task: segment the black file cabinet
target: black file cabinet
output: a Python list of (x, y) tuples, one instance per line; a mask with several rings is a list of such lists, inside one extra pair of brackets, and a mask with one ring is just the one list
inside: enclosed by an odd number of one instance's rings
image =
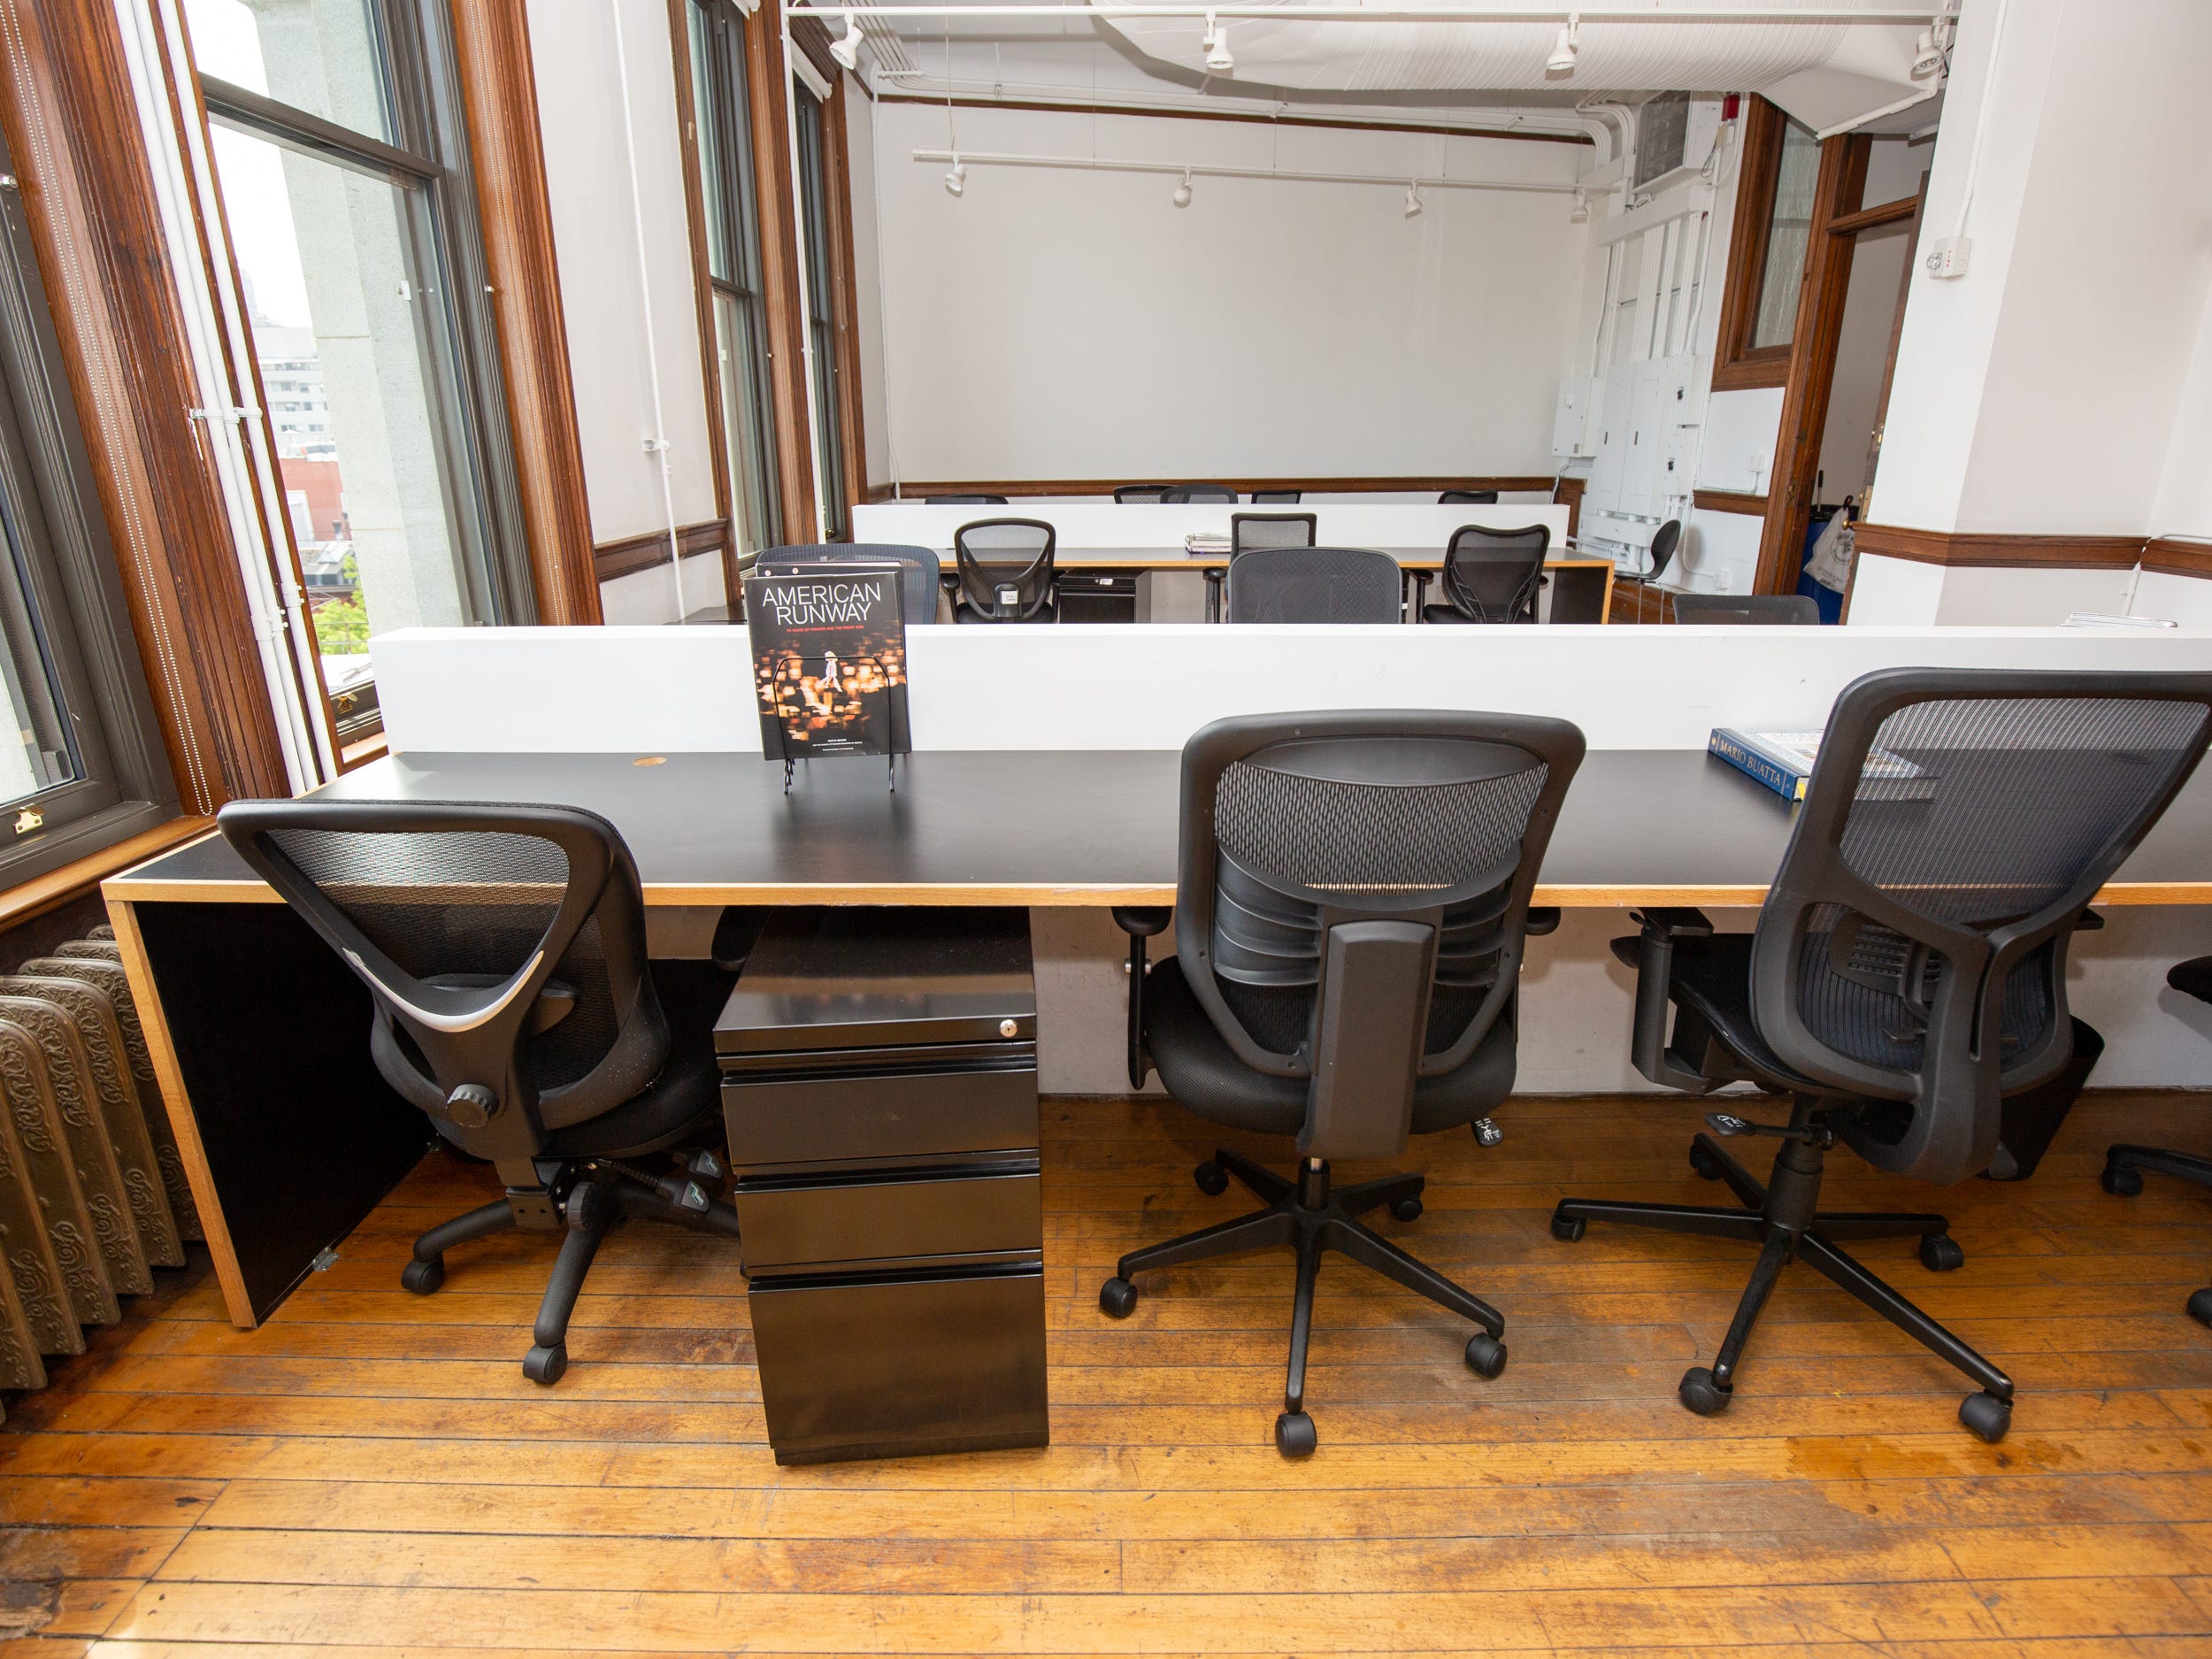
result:
[(1044, 1444), (1048, 1441), (1033, 987), (1025, 910), (847, 908), (786, 911), (765, 928), (715, 1030), (757, 1351), (770, 1441), (780, 1464)]

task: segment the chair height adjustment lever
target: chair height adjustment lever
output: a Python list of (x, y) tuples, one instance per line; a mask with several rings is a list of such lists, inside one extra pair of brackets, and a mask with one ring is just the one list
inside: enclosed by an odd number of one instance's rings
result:
[(1705, 1114), (1704, 1121), (1711, 1131), (1721, 1137), (1763, 1136), (1800, 1141), (1824, 1147), (1832, 1144), (1832, 1133), (1824, 1127), (1757, 1124), (1723, 1111)]

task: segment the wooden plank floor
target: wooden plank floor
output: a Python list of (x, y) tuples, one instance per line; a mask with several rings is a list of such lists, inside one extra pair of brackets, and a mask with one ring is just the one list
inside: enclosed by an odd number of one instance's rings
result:
[(1463, 1370), (1457, 1321), (1333, 1257), (1323, 1275), (1310, 1394), (1322, 1449), (1297, 1466), (1272, 1450), (1291, 1286), (1287, 1257), (1207, 1265), (1153, 1284), (1126, 1325), (1103, 1319), (1094, 1297), (1121, 1249), (1233, 1212), (1188, 1180), (1212, 1136), (1170, 1107), (1112, 1101), (1048, 1102), (1046, 1174), (1053, 1446), (1039, 1451), (780, 1471), (767, 1454), (736, 1253), (715, 1240), (634, 1225), (611, 1240), (579, 1306), (567, 1378), (544, 1391), (518, 1374), (550, 1241), (513, 1234), (455, 1253), (446, 1288), (418, 1300), (396, 1284), (411, 1235), (490, 1191), (486, 1171), (434, 1156), (263, 1331), (231, 1329), (211, 1279), (181, 1274), (38, 1394), (8, 1398), (0, 1442), (0, 1654), (542, 1654), (549, 1652), (1352, 1654), (1387, 1652), (2031, 1655), (2212, 1653), (2212, 1337), (2181, 1311), (2212, 1267), (2212, 1194), (2154, 1177), (2138, 1200), (2105, 1196), (2093, 1178), (2108, 1140), (2212, 1148), (2207, 1096), (2093, 1095), (2032, 1182), (1922, 1193), (1837, 1156), (1834, 1207), (1947, 1206), (1969, 1263), (1941, 1279), (1919, 1269), (1909, 1240), (1863, 1247), (1863, 1256), (2014, 1372), (2023, 1392), (2010, 1439), (1987, 1448), (1955, 1424), (1961, 1380), (1807, 1269), (1785, 1275), (1727, 1415), (1699, 1420), (1674, 1402), (1680, 1371), (1712, 1353), (1751, 1262), (1740, 1246), (1594, 1227), (1578, 1247), (1552, 1241), (1546, 1214), (1560, 1194), (1709, 1198), (1684, 1159), (1698, 1110), (1681, 1102), (1525, 1100), (1500, 1113), (1509, 1139), (1488, 1152), (1461, 1133), (1418, 1141), (1402, 1164), (1431, 1173), (1426, 1215), (1383, 1227), (1502, 1306), (1513, 1358), (1494, 1383)]

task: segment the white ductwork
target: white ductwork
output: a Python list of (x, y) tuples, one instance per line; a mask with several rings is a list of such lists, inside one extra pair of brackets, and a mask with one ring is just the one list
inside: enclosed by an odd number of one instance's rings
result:
[[(1547, 70), (1561, 30), (1556, 20), (1522, 19), (1368, 22), (1337, 17), (1302, 18), (1302, 0), (1280, 0), (1281, 17), (1221, 19), (1233, 57), (1235, 83), (1317, 92), (1574, 90), (1594, 94), (1654, 89), (1759, 92), (1816, 131), (1839, 128), (1935, 89), (1936, 77), (1914, 77), (1916, 27), (1898, 21), (1892, 0), (1865, 0), (1885, 20), (1850, 23), (1838, 14), (1857, 8), (1829, 0), (1758, 0), (1759, 20), (1714, 19), (1727, 5), (1701, 5), (1694, 14), (1672, 19), (1656, 4), (1650, 20), (1585, 15), (1577, 25), (1572, 73)], [(1114, 14), (1110, 4), (1098, 8), (1099, 19), (1148, 58), (1184, 72), (1206, 72), (1205, 19)], [(1803, 21), (1774, 20), (1777, 11), (1802, 9)], [(1395, 0), (1394, 12), (1424, 10), (1418, 0)]]

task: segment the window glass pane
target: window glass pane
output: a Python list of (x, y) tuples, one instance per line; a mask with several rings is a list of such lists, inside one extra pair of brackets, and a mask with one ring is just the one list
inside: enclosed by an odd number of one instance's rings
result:
[(827, 187), (823, 126), (827, 111), (804, 88), (794, 86), (797, 114), (798, 167), (805, 257), (809, 342), (812, 360), (818, 488), (828, 535), (834, 540), (845, 534), (844, 483), (833, 340), (833, 291), (829, 263), (832, 252), (827, 221)]
[(716, 115), (716, 67), (711, 38), (712, 27), (703, 0), (687, 0), (694, 114), (710, 273), (716, 278), (729, 281), (735, 275), (724, 175), (724, 139)]
[(29, 796), (83, 775), (65, 712), (65, 696), (48, 645), (49, 622), (36, 606), (24, 515), (27, 506), (0, 486), (0, 520), (4, 522), (8, 557), (0, 565), (0, 631), (4, 633), (5, 650), (0, 652), (0, 717), (8, 724), (0, 735), (0, 803), (12, 808)]
[(396, 183), (219, 127), (214, 149), (284, 487), (331, 693), (367, 675), (367, 632), (483, 621), (464, 574), (465, 547), (456, 525), (432, 363), (449, 349), (434, 295), (425, 291), (416, 203)]
[(385, 54), (370, 0), (184, 0), (196, 65), (201, 73), (244, 88), (385, 142), (398, 143), (385, 70)]
[(1754, 349), (1788, 346), (1793, 340), (1801, 286), (1804, 273), (1819, 164), (1819, 143), (1809, 130), (1793, 121), (1786, 121), (1777, 177), (1777, 186), (1750, 346)]
[(768, 545), (768, 486), (761, 467), (767, 446), (751, 391), (757, 383), (758, 367), (755, 360), (748, 302), (718, 288), (713, 296), (724, 430), (732, 494), (732, 520), (738, 554), (744, 557)]

